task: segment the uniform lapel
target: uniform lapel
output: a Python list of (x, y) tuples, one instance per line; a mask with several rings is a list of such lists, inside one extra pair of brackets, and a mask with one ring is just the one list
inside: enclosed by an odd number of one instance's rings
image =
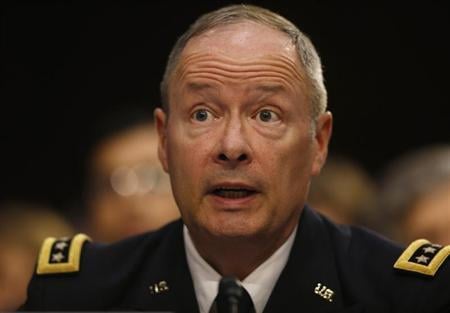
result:
[(362, 312), (360, 308), (354, 306), (346, 308), (343, 303), (343, 297), (331, 241), (329, 233), (321, 217), (307, 207), (305, 207), (300, 220), (296, 237), (288, 262), (279, 279), (265, 308), (264, 313), (287, 312)]
[(180, 220), (164, 237), (156, 248), (149, 247), (148, 257), (144, 261), (139, 272), (136, 272), (134, 280), (128, 291), (121, 308), (131, 310), (171, 312), (198, 312), (198, 307), (191, 277), (187, 263), (186, 258), (182, 232), (182, 223)]

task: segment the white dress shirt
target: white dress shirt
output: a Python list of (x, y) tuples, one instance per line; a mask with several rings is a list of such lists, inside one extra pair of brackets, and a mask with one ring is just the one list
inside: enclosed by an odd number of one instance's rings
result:
[[(297, 228), (296, 227), (286, 242), (279, 248), (264, 262), (250, 274), (241, 282), (250, 295), (255, 307), (256, 313), (262, 313), (272, 291), (281, 273), (287, 262), (294, 241)], [(217, 294), (218, 290), (218, 284), (222, 276), (212, 268), (199, 254), (190, 236), (188, 229), (184, 225), (183, 233), (188, 265), (193, 281), (195, 292), (201, 313), (208, 313)]]

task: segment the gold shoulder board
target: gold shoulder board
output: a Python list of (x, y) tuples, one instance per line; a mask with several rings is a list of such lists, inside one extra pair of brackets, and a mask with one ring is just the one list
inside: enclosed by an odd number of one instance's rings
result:
[(36, 273), (39, 274), (67, 273), (79, 271), (82, 246), (85, 241), (92, 241), (86, 234), (78, 234), (72, 238), (65, 237), (58, 239), (51, 237), (46, 239), (43, 243), (39, 254)]
[(394, 265), (394, 268), (420, 273), (425, 275), (434, 276), (439, 268), (450, 254), (450, 246), (445, 246), (430, 243), (428, 240), (422, 239), (418, 239), (410, 244), (400, 256)]

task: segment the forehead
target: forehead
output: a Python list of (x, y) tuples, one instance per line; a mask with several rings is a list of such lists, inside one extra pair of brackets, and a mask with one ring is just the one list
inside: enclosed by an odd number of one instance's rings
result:
[(302, 73), (295, 46), (290, 38), (285, 34), (268, 26), (249, 21), (242, 22), (216, 27), (192, 39), (188, 42), (181, 55), (174, 78), (179, 82), (184, 82), (191, 79), (206, 78), (232, 80), (239, 83), (255, 83), (272, 81), (283, 85), (288, 88), (304, 87), (305, 80)]

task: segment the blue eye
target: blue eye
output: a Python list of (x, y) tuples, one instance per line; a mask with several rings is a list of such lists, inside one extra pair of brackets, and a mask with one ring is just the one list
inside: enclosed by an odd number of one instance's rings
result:
[(206, 121), (211, 118), (211, 113), (205, 109), (201, 109), (197, 110), (193, 113), (192, 118), (197, 121), (202, 122)]
[(270, 110), (264, 109), (257, 113), (257, 117), (258, 117), (260, 121), (265, 122), (274, 122), (279, 120), (280, 119), (278, 115), (274, 112)]

